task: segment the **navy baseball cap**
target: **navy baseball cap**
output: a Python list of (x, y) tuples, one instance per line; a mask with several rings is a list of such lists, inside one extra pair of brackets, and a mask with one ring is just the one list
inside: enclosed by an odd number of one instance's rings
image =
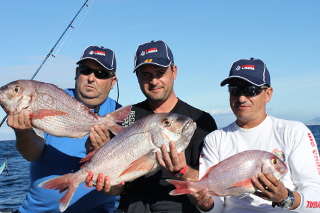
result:
[(269, 86), (271, 86), (270, 75), (265, 63), (262, 60), (258, 59), (251, 58), (249, 59), (242, 59), (235, 61), (232, 65), (230, 70), (229, 77), (223, 80), (220, 85), (223, 86), (227, 84), (231, 79), (235, 79), (236, 78), (244, 80), (253, 85), (260, 86), (267, 84)]
[(135, 65), (134, 72), (135, 72), (137, 68), (145, 64), (152, 64), (163, 67), (168, 67), (171, 63), (174, 64), (173, 54), (168, 46), (164, 41), (160, 40), (156, 41), (153, 41), (142, 44), (140, 44), (137, 48), (135, 56), (134, 67)]
[(106, 69), (116, 71), (116, 60), (114, 51), (110, 49), (102, 47), (103, 46), (88, 46), (84, 51), (80, 59), (77, 63), (78, 64), (87, 59), (95, 60), (97, 62)]

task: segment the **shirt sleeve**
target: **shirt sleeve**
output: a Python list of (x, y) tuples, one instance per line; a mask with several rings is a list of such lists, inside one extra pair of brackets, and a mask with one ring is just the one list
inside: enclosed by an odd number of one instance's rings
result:
[(299, 123), (293, 127), (291, 131), (286, 133), (287, 137), (293, 137), (289, 139), (295, 144), (292, 148), (291, 153), (287, 154), (289, 169), (290, 167), (291, 176), (294, 186), (293, 190), (299, 192), (301, 196), (301, 204), (294, 210), (296, 211), (306, 213), (316, 212), (320, 212), (320, 160), (316, 142), (310, 130), (302, 123)]

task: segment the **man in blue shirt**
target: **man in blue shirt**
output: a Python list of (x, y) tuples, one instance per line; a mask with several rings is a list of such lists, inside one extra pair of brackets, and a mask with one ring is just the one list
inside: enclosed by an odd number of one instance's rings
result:
[[(45, 133), (43, 138), (37, 135), (32, 129), (29, 118), (30, 111), (24, 110), (18, 114), (12, 116), (8, 116), (8, 125), (13, 128), (16, 136), (16, 146), (18, 150), (25, 159), (31, 162), (30, 174), (31, 182), (30, 188), (22, 204), (19, 209), (20, 213), (41, 212), (60, 212), (59, 207), (59, 200), (65, 193), (59, 194), (59, 191), (39, 188), (38, 184), (51, 178), (79, 170), (82, 164), (78, 162), (87, 155), (86, 148), (90, 151), (94, 149), (93, 144), (103, 144), (110, 139), (109, 130), (103, 125), (95, 125), (91, 130), (90, 136), (79, 139), (66, 138), (66, 137), (61, 138), (46, 134)], [(115, 110), (121, 107), (116, 101), (108, 97), (110, 91), (118, 79), (115, 75), (116, 67), (116, 61), (114, 52), (110, 49), (96, 46), (89, 46), (84, 52), (77, 64), (80, 65), (76, 68), (75, 89), (66, 89), (67, 93), (97, 113), (102, 116)], [(81, 184), (76, 191), (68, 207), (65, 212), (69, 213), (94, 212), (113, 212), (118, 198), (98, 191), (93, 188), (89, 188)]]

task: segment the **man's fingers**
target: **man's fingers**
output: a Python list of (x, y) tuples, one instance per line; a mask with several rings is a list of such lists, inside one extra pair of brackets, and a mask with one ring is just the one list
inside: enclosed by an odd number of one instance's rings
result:
[(162, 158), (166, 168), (170, 171), (173, 171), (173, 167), (170, 154), (169, 153), (167, 150), (166, 146), (164, 145), (162, 145), (161, 150), (162, 154)]
[(93, 172), (89, 171), (85, 181), (86, 186), (90, 187), (91, 186), (93, 185), (91, 182), (93, 178)]
[(101, 173), (99, 173), (97, 179), (96, 184), (96, 188), (99, 192), (100, 191), (103, 189), (104, 183), (104, 175)]

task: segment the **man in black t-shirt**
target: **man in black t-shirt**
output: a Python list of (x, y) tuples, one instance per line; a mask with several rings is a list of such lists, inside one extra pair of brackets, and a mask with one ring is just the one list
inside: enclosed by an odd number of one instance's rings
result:
[[(173, 88), (177, 73), (177, 67), (174, 63), (173, 56), (171, 51), (165, 42), (161, 41), (152, 41), (138, 46), (135, 57), (135, 72), (142, 92), (146, 96), (146, 100), (137, 104), (133, 105), (132, 110), (128, 117), (122, 125), (127, 126), (136, 121), (148, 115), (155, 113), (175, 113), (187, 116), (193, 119), (197, 124), (197, 128), (188, 146), (185, 151), (181, 153), (177, 153), (174, 143), (170, 143), (170, 154), (163, 147), (162, 155), (158, 153), (157, 158), (162, 168), (154, 174), (148, 177), (141, 177), (133, 181), (121, 186), (114, 186), (110, 188), (108, 178), (105, 179), (104, 188), (102, 183), (98, 181), (96, 188), (113, 195), (121, 194), (120, 204), (117, 212), (144, 213), (161, 213), (165, 212), (176, 213), (192, 213), (200, 211), (191, 203), (186, 195), (176, 196), (170, 196), (168, 193), (176, 187), (166, 182), (166, 179), (198, 180), (199, 155), (203, 145), (203, 139), (209, 133), (217, 129), (216, 123), (210, 114), (195, 108), (180, 100), (176, 95)], [(104, 179), (103, 175), (100, 179)]]

